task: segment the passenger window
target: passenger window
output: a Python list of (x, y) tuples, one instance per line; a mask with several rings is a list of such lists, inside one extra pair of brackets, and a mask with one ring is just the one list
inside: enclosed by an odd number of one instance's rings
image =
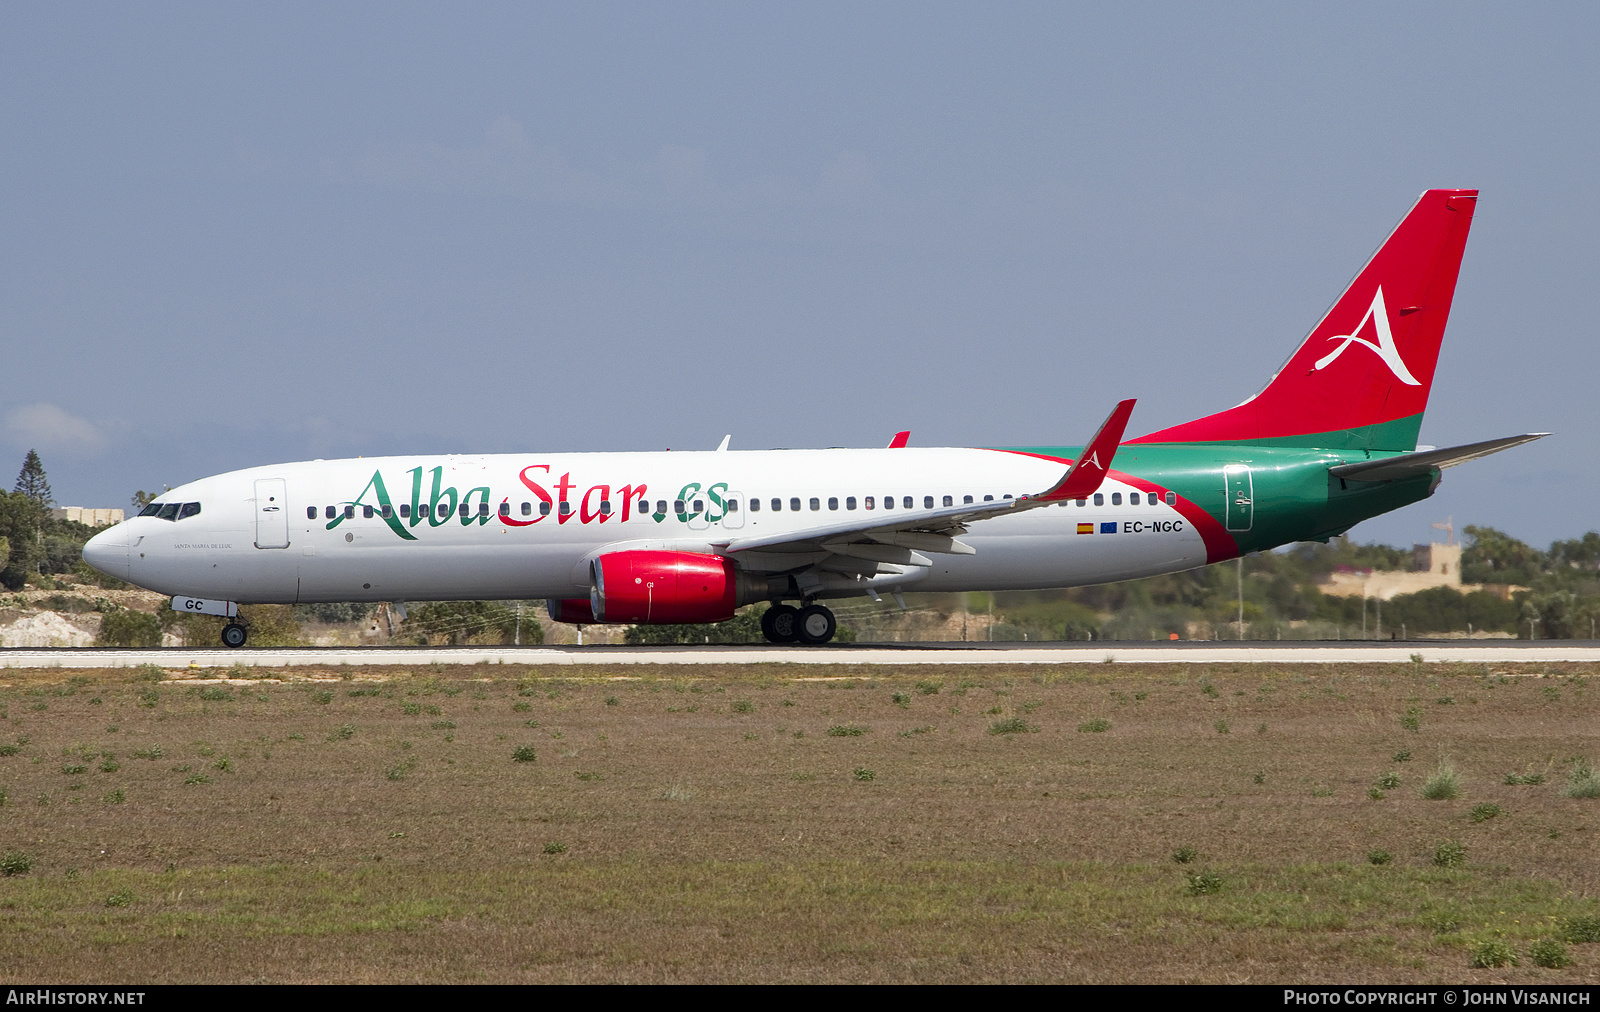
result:
[(433, 506), (429, 503), (417, 503), (417, 516), (422, 517), (428, 517), (433, 515)]
[(943, 505), (947, 507), (954, 505), (953, 497), (949, 495), (943, 496)]
[[(153, 502), (145, 506), (138, 516), (144, 517), (157, 516), (165, 504)], [(311, 507), (311, 517), (315, 519), (315, 507)]]
[(995, 497), (991, 494), (987, 494), (982, 498), (986, 502), (993, 501)]
[(885, 496), (883, 499), (883, 504), (885, 509), (895, 509), (895, 498), (892, 496)]
[(1093, 501), (1095, 506), (1099, 507), (1104, 505), (1105, 503), (1103, 494), (1098, 492), (1093, 494)]
[(914, 504), (913, 496), (904, 496), (902, 499), (902, 506), (907, 509), (913, 508)]
[(602, 500), (600, 504), (600, 513), (603, 515), (610, 515), (612, 512), (612, 503), (608, 500)]
[(694, 512), (698, 514), (704, 512), (704, 501), (697, 499), (693, 501)]
[(686, 506), (685, 501), (680, 499), (681, 500), (674, 500), (673, 507), (673, 512), (680, 515), (686, 513)]
[(1175, 492), (1169, 491), (1165, 495), (1166, 503), (1170, 506), (1175, 505), (1176, 501), (1176, 496)]
[[(667, 504), (665, 500), (658, 500), (656, 504), (656, 508), (655, 512), (664, 516), (667, 511)], [(548, 514), (548, 504), (541, 504), (541, 514)]]
[(929, 509), (934, 508), (934, 496), (924, 496), (924, 508)]
[(411, 507), (409, 503), (402, 503), (399, 508), (401, 517), (409, 520), (411, 513)]
[(973, 496), (969, 494), (963, 497), (963, 504), (973, 504), (974, 500)]
[(521, 503), (520, 510), (521, 515), (525, 517), (532, 515), (532, 506), (531, 502), (525, 502), (527, 501)]
[(875, 509), (875, 497), (871, 496), (866, 496), (863, 500), (864, 509), (869, 510)]
[(749, 500), (750, 510), (753, 511), (760, 511), (761, 507), (759, 497), (753, 497)]
[(1140, 495), (1137, 491), (1129, 494), (1129, 501), (1130, 505), (1140, 505)]
[[(801, 500), (797, 497), (791, 497), (789, 507), (791, 511), (801, 511)], [(813, 499), (813, 505), (816, 502)], [(816, 508), (815, 504), (812, 508)]]
[(1111, 496), (1112, 506), (1121, 505), (1122, 501), (1122, 494), (1119, 492), (1114, 492)]
[(820, 500), (813, 496), (809, 501), (809, 506), (812, 511), (816, 511), (820, 509)]
[[(739, 511), (739, 503), (737, 499), (729, 498), (731, 499), (726, 500), (726, 512), (730, 513)], [(753, 501), (758, 503), (758, 499)]]
[(330, 520), (336, 518), (336, 508), (330, 505), (326, 507), (324, 512), (325, 518)]
[(386, 520), (393, 518), (393, 509), (392, 505), (384, 504), (381, 508), (380, 513), (382, 518)]
[(343, 513), (345, 519), (354, 519), (354, 505), (351, 504), (344, 506)]
[(363, 519), (371, 519), (374, 517), (375, 511), (371, 505), (367, 505), (363, 504)]
[(573, 510), (572, 503), (564, 501), (561, 502), (559, 511), (562, 516), (572, 515)]
[(837, 497), (830, 497), (828, 501), (828, 509), (835, 511), (839, 509), (839, 501)]
[(511, 514), (511, 508), (508, 501), (503, 501), (499, 507), (499, 515), (502, 517), (509, 517)]
[(317, 515), (317, 508), (313, 506), (307, 506), (307, 515), (308, 519), (315, 519)]
[(1003, 498), (1007, 500), (1009, 500), (1013, 498), (1014, 497), (1010, 494), (1004, 494)]
[(1075, 500), (1076, 506), (1081, 507), (1085, 507), (1087, 500), (1083, 498), (1079, 498)]
[(478, 517), (487, 517), (489, 514), (489, 506), (487, 500), (479, 502), (478, 513)]

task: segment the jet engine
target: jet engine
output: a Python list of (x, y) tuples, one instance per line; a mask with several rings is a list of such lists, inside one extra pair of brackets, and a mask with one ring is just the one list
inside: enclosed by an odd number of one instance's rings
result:
[(689, 552), (636, 550), (603, 554), (591, 562), (591, 594), (589, 602), (594, 621), (609, 623), (659, 624), (720, 622), (732, 617), (737, 606), (770, 597), (767, 577), (744, 574), (727, 557)]

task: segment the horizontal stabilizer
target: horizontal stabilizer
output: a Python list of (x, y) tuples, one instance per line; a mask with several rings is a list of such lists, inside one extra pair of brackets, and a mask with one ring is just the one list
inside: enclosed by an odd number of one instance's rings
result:
[(1334, 466), (1329, 469), (1333, 476), (1345, 479), (1364, 481), (1385, 481), (1425, 475), (1435, 468), (1443, 469), (1473, 460), (1544, 437), (1550, 433), (1533, 433), (1495, 439), (1461, 446), (1417, 452), (1376, 460), (1361, 461)]

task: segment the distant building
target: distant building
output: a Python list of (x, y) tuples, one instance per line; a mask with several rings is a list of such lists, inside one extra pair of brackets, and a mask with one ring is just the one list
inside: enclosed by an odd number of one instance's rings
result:
[(103, 509), (76, 507), (55, 508), (51, 511), (54, 518), (77, 522), (92, 527), (99, 527), (121, 523), (125, 517), (124, 510), (119, 508), (111, 509)]
[(1357, 596), (1387, 600), (1402, 594), (1409, 594), (1437, 587), (1451, 587), (1462, 593), (1487, 591), (1509, 600), (1512, 593), (1525, 588), (1501, 584), (1463, 584), (1461, 576), (1462, 545), (1454, 541), (1452, 523), (1433, 525), (1450, 532), (1450, 540), (1444, 543), (1415, 544), (1413, 548), (1412, 571), (1359, 570), (1342, 570), (1334, 572), (1319, 588), (1322, 593), (1333, 596)]

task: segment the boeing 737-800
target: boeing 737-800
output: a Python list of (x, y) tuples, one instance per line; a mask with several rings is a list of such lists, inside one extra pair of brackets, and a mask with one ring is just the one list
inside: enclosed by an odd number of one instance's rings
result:
[[(771, 642), (825, 643), (834, 635), (835, 619), (822, 600), (886, 592), (1039, 589), (1103, 583), (1186, 570), (1297, 541), (1326, 540), (1366, 519), (1431, 496), (1444, 468), (1536, 438), (1536, 433), (1446, 449), (1418, 448), (1417, 439), (1477, 198), (1475, 190), (1428, 190), (1283, 367), (1259, 393), (1232, 409), (1123, 442), (1133, 400), (1121, 402), (1085, 447), (910, 448), (900, 433), (887, 449), (740, 450), (613, 453), (546, 453), (312, 461), (247, 469), (187, 483), (87, 544), (83, 556), (101, 572), (173, 596), (172, 608), (233, 617), (242, 603), (549, 598), (552, 618), (575, 623), (683, 623), (725, 621), (742, 605), (769, 602), (762, 628)], [(248, 630), (236, 619), (224, 628), (225, 644), (243, 646)]]

